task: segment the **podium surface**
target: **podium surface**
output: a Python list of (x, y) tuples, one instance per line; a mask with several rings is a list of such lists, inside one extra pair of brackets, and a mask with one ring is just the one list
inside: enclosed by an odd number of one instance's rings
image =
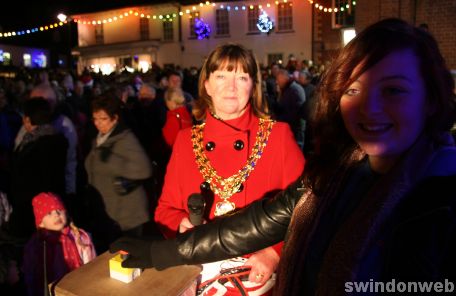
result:
[(196, 290), (196, 279), (201, 271), (201, 266), (193, 265), (187, 265), (172, 267), (159, 272), (153, 268), (145, 269), (139, 277), (129, 283), (125, 283), (117, 280), (110, 277), (109, 268), (109, 260), (116, 255), (105, 252), (90, 262), (71, 272), (64, 276), (54, 287), (54, 292), (56, 296), (90, 295), (90, 296), (107, 295), (156, 295), (154, 296), (185, 295), (194, 294)]

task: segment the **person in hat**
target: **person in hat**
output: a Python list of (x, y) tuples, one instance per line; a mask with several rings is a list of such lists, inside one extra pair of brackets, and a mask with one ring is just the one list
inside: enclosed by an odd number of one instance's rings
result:
[(24, 250), (23, 267), (24, 278), (28, 295), (42, 295), (48, 284), (59, 279), (69, 272), (92, 260), (97, 256), (90, 235), (82, 229), (78, 228), (70, 222), (66, 214), (66, 210), (61, 200), (56, 194), (49, 192), (42, 192), (34, 197), (32, 201), (33, 209), (37, 230), (27, 243)]

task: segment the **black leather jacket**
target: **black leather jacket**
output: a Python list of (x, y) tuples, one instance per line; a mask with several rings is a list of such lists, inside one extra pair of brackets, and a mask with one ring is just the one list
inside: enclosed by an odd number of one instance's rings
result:
[[(454, 190), (456, 175), (444, 177), (431, 177), (422, 182), (413, 190), (399, 207), (390, 227), (390, 236), (385, 246), (387, 251), (379, 266), (383, 278), (392, 279), (456, 279), (456, 257), (453, 251), (456, 247), (456, 200)], [(153, 242), (150, 249), (152, 265), (159, 270), (172, 266), (186, 264), (197, 264), (216, 261), (254, 252), (286, 239), (288, 228), (294, 208), (304, 193), (299, 179), (272, 199), (258, 201), (229, 217), (219, 219), (207, 224), (199, 226), (193, 230), (177, 236), (175, 239)], [(365, 265), (369, 269), (376, 269), (370, 265)], [(360, 264), (368, 264), (368, 260)]]
[(193, 230), (177, 236), (176, 239), (157, 242), (153, 243), (151, 249), (151, 256), (154, 267), (159, 270), (172, 266), (184, 264), (198, 264), (216, 261), (254, 252), (272, 245), (284, 240), (286, 236), (288, 227), (296, 204), (302, 196), (301, 180), (299, 179), (271, 199), (261, 200), (254, 202), (250, 206), (239, 211), (234, 214), (197, 227)]

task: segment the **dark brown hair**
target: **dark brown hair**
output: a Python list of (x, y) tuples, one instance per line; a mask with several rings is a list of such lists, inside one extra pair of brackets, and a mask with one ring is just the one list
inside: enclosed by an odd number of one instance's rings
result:
[(193, 114), (197, 120), (203, 120), (205, 117), (207, 108), (208, 109), (213, 112), (213, 106), (211, 97), (207, 94), (204, 83), (209, 79), (210, 74), (217, 70), (225, 69), (229, 71), (236, 71), (238, 67), (241, 67), (244, 72), (249, 74), (253, 81), (253, 92), (249, 102), (250, 102), (253, 113), (260, 118), (269, 118), (269, 112), (268, 107), (262, 95), (261, 82), (261, 74), (256, 60), (252, 52), (237, 44), (226, 44), (218, 47), (213, 51), (206, 60), (202, 68), (199, 79), (199, 99), (195, 101), (195, 106), (193, 109)]
[[(332, 174), (334, 169), (350, 162), (350, 157), (358, 145), (348, 133), (344, 125), (339, 107), (340, 99), (346, 89), (363, 73), (391, 53), (396, 51), (410, 49), (415, 53), (420, 64), (420, 71), (425, 84), (426, 94), (426, 99), (433, 112), (427, 120), (425, 126), (425, 130), (429, 135), (437, 137), (443, 131), (449, 131), (455, 119), (455, 97), (453, 93), (454, 81), (439, 50), (437, 43), (431, 34), (400, 19), (390, 18), (374, 23), (361, 32), (345, 47), (339, 53), (323, 76), (318, 89), (317, 105), (312, 117), (312, 125), (315, 132), (318, 144), (318, 152), (311, 158), (306, 166), (306, 173), (315, 189), (322, 188)], [(358, 65), (357, 72), (353, 72)]]
[(37, 125), (50, 124), (52, 121), (52, 113), (51, 108), (49, 102), (45, 98), (41, 97), (34, 97), (33, 99), (29, 99), (24, 102), (23, 110), (24, 116), (29, 117), (31, 125)]
[(117, 115), (120, 120), (121, 109), (122, 103), (120, 99), (113, 90), (109, 90), (96, 97), (91, 103), (92, 112), (102, 111), (101, 110), (105, 111), (108, 116), (112, 119)]

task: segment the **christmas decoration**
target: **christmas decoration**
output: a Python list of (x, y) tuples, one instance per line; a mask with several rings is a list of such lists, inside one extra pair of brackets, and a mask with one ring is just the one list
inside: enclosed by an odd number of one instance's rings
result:
[(261, 14), (259, 16), (257, 24), (257, 28), (262, 32), (265, 33), (269, 33), (273, 28), (273, 23), (265, 11), (263, 10)]
[(211, 31), (210, 26), (201, 19), (200, 18), (196, 18), (195, 21), (195, 32), (197, 36), (198, 39), (201, 40), (206, 38), (207, 39), (209, 38)]
[[(129, 10), (111, 15), (104, 18), (91, 18), (88, 16), (73, 16), (72, 22), (84, 25), (94, 25), (107, 24), (125, 19), (131, 16), (156, 20), (171, 21), (175, 18), (190, 14), (191, 12), (196, 10), (198, 5), (196, 5), (191, 8), (184, 11), (176, 11), (165, 14), (148, 14), (143, 11)], [(4, 38), (20, 36), (25, 36), (30, 34), (59, 28), (70, 21), (66, 21), (39, 26), (31, 26), (26, 29), (22, 29), (5, 32), (0, 31), (0, 39)], [(314, 9), (318, 12), (332, 13), (343, 12), (356, 6), (356, 1), (352, 1), (348, 0), (335, 8), (334, 6), (328, 7), (319, 4), (317, 0), (307, 0)], [(231, 6), (208, 1), (199, 3), (199, 7), (211, 6), (215, 8), (225, 9), (231, 12), (233, 11), (244, 11), (248, 9), (254, 9), (254, 5)], [(274, 23), (267, 17), (263, 20), (261, 15), (259, 18), (257, 25), (261, 32), (269, 32), (273, 28), (267, 29)], [(270, 8), (274, 5), (285, 4), (292, 6), (292, 3), (287, 2), (290, 0), (278, 0), (266, 4), (266, 7)], [(202, 31), (208, 31), (207, 36), (204, 36), (200, 39), (208, 38), (210, 31), (210, 27), (206, 24)], [(262, 10), (262, 5), (257, 6)]]

